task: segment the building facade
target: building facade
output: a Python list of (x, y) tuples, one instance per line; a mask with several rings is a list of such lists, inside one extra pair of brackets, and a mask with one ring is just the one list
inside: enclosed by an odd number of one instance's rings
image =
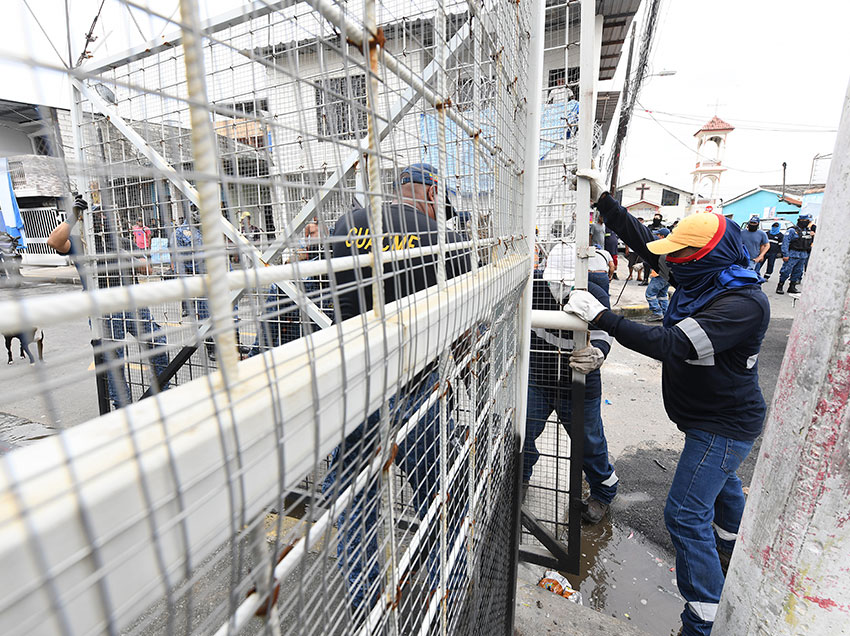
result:
[(814, 206), (809, 212), (816, 212), (818, 193), (822, 199), (823, 184), (793, 184), (791, 185), (769, 185), (759, 186), (724, 202), (721, 208), (722, 214), (740, 224), (744, 222), (754, 215), (764, 218), (771, 218), (776, 217), (786, 219), (792, 223), (796, 223), (797, 218), (806, 201), (806, 206)]
[(641, 216), (648, 219), (657, 211), (661, 213), (666, 224), (670, 224), (686, 215), (691, 204), (691, 194), (683, 189), (650, 179), (640, 179), (620, 186), (615, 194), (615, 198), (635, 216)]

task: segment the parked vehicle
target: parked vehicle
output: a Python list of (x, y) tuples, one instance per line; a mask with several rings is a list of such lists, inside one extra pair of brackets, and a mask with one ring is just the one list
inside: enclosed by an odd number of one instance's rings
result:
[[(766, 232), (770, 230), (773, 224), (777, 222), (780, 224), (780, 228), (783, 233), (789, 228), (795, 225), (790, 221), (788, 219), (776, 217), (770, 218), (763, 218), (759, 220), (760, 224), (760, 229)], [(748, 220), (741, 223), (742, 229), (746, 229), (748, 222)]]

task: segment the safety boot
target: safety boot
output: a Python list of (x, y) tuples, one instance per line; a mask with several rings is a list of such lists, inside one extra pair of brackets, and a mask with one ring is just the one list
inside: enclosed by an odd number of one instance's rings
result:
[(793, 282), (792, 281), (789, 285), (788, 292), (789, 294), (793, 294), (800, 293), (798, 289), (797, 288), (797, 283)]
[(776, 292), (777, 294), (781, 295), (785, 293), (783, 289), (784, 283), (782, 282), (780, 282), (777, 287)]
[(609, 504), (602, 503), (592, 497), (589, 497), (582, 502), (583, 509), (581, 515), (583, 520), (590, 524), (596, 524), (600, 522), (608, 512), (610, 507)]

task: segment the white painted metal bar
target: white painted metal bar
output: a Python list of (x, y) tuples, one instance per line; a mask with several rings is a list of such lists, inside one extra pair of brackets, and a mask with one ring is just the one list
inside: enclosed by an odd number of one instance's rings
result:
[(727, 635), (815, 636), (846, 633), (850, 622), (850, 577), (846, 574), (850, 556), (850, 524), (848, 520), (850, 413), (847, 390), (850, 385), (850, 341), (847, 318), (850, 313), (850, 243), (836, 240), (850, 225), (850, 85), (848, 85), (831, 165), (804, 288), (785, 353), (739, 532), (712, 633)]
[(220, 225), (222, 219), (219, 189), (219, 172), (216, 136), (206, 106), (209, 102), (207, 90), (198, 0), (180, 0), (181, 17), (183, 22), (183, 47), (192, 131), (192, 138), (195, 172), (198, 185), (200, 221), (204, 244), (204, 259), (206, 267), (206, 286), (209, 293), (209, 310), (221, 373), (226, 386), (234, 384), (238, 377), (237, 363), (238, 357), (235, 335), (232, 325), (232, 304), (229, 298), (226, 278), (228, 271), (228, 258)]
[[(299, 0), (248, 0), (242, 6), (204, 21), (200, 28), (204, 34), (213, 34), (234, 26), (245, 23), (297, 4)], [(156, 39), (117, 54), (97, 60), (96, 65), (83, 65), (81, 70), (90, 75), (98, 75), (120, 66), (143, 59), (182, 44), (183, 33), (181, 29), (177, 29)], [(167, 16), (158, 14), (145, 4), (139, 4), (130, 0), (121, 0), (126, 6), (137, 7), (145, 13), (168, 20)]]
[[(206, 282), (204, 276), (193, 276), (180, 279), (92, 290), (57, 293), (47, 297), (27, 297), (12, 301), (0, 301), (0, 333), (16, 333), (35, 324), (42, 327), (58, 325), (75, 318), (86, 318), (94, 312), (108, 313), (118, 311), (130, 306), (142, 306), (170, 301), (178, 301), (185, 297), (205, 296), (206, 292)], [(241, 290), (247, 287), (262, 287), (273, 283), (278, 285), (297, 276), (311, 277), (326, 273), (330, 267), (332, 271), (342, 271), (369, 266), (371, 255), (365, 255), (338, 257), (325, 261), (303, 262), (250, 270), (235, 270), (227, 273), (226, 279), (229, 290)], [(399, 251), (390, 251), (385, 255), (390, 262), (431, 255), (438, 252), (438, 246), (427, 246)], [(452, 249), (468, 249), (473, 245), (470, 241), (449, 244)], [(484, 244), (495, 244), (499, 239), (491, 239)]]
[[(594, 59), (596, 34), (595, 0), (581, 0), (580, 52), (579, 117), (579, 129), (577, 147), (577, 166), (579, 170), (591, 169), (595, 117), (594, 104), (596, 88), (596, 63)], [(579, 289), (587, 289), (589, 232), (590, 228), (590, 185), (586, 179), (581, 178), (577, 180), (576, 203), (576, 232), (575, 239), (577, 260), (575, 271), (575, 287)]]
[(515, 425), (521, 448), (524, 437), (526, 419), (532, 306), (535, 235), (538, 197), (539, 145), (542, 102), (543, 46), (545, 13), (544, 0), (535, 0), (532, 15), (531, 32), (528, 36), (529, 58), (529, 73), (528, 98), (526, 102), (526, 121), (522, 208), (523, 214), (523, 252), (529, 255), (529, 263), (526, 275), (526, 285), (520, 303), (518, 320), (519, 356), (517, 371), (519, 380), (517, 384), (516, 407), (517, 416)]
[[(200, 562), (229, 537), (228, 476), (220, 446), (222, 433), (239, 428), (243, 492), (236, 504), (248, 519), (261, 512), (271, 493), (291, 488), (313, 467), (315, 458), (329, 453), (342, 435), (362, 423), (362, 409), (345, 407), (355, 394), (364, 392), (369, 411), (377, 409), (386, 397), (381, 383), (367, 378), (388, 374), (388, 391), (438, 357), (446, 340), (454, 340), (492, 311), (487, 300), (524, 284), (529, 258), (517, 254), (450, 281), (444, 290), (429, 289), (388, 307), (385, 322), (357, 317), (343, 323), (338, 330), (320, 331), (239, 363), (241, 383), (232, 389), (233, 400), (226, 411), (216, 408), (216, 380), (199, 379), (154, 396), (156, 410), (145, 400), (0, 457), (0, 494), (7, 503), (16, 500), (8, 494), (15, 488), (18, 499), (0, 510), (0, 567), (17, 575), (0, 580), (1, 611), (7, 625), (42, 620), (39, 630), (51, 632), (55, 616), (41, 611), (49, 605), (40, 570), (28, 555), (34, 531), (43, 544), (51, 547), (51, 563), (72, 565), (52, 571), (74, 633), (87, 633), (108, 618), (99, 613), (96, 588), (80, 584), (96, 571), (107, 583), (116, 609), (113, 618), (125, 626), (162, 594), (160, 573), (153, 557), (154, 543), (147, 524), (132, 522), (144, 505), (139, 498), (137, 471), (144, 470), (149, 480), (151, 501), (162, 502), (161, 520), (181, 519), (175, 508), (172, 465), (182, 477), (185, 499), (192, 503), (180, 521), (162, 521), (158, 539), (166, 563)], [(89, 512), (96, 536), (103, 538), (98, 551), (104, 567), (92, 569), (89, 544), (81, 527), (80, 506)], [(311, 407), (314, 381), (323, 408), (315, 412)], [(387, 350), (391, 354), (383, 366), (366, 364)], [(312, 374), (298, 373), (309, 359), (319, 361)], [(267, 364), (277, 368), (276, 386), (269, 386)], [(272, 421), (285, 403), (288, 416), (281, 424)], [(21, 518), (32, 519), (32, 532), (21, 525)], [(315, 425), (318, 437), (299, 433)], [(129, 439), (137, 443), (139, 460), (135, 460)], [(72, 481), (68, 469), (70, 463), (79, 477)], [(448, 313), (457, 319), (447, 322), (438, 319)]]
[(562, 311), (538, 310), (532, 310), (530, 320), (531, 328), (540, 328), (554, 330), (581, 331), (588, 331), (587, 323), (574, 315), (566, 313)]

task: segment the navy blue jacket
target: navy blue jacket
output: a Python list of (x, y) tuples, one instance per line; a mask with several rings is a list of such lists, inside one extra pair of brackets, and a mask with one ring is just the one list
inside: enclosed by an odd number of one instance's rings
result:
[[(381, 241), (381, 248), (383, 252), (412, 249), (438, 244), (437, 222), (408, 204), (386, 204), (383, 209), (383, 227), (385, 235)], [(396, 262), (385, 262), (384, 267), (384, 301), (389, 303), (436, 284), (438, 254), (426, 256), (402, 259)], [(371, 279), (372, 275), (371, 266), (335, 272), (336, 283), (339, 294), (337, 303), (342, 321), (372, 309)], [(368, 253), (374, 248), (370, 233), (368, 213), (364, 208), (359, 208), (342, 215), (335, 225), (332, 237), (333, 242), (332, 255), (336, 257)], [(446, 257), (446, 275), (449, 279), (467, 272), (471, 269), (469, 250), (447, 252)], [(463, 235), (448, 230), (445, 237), (448, 244), (464, 241)]]
[[(761, 431), (766, 409), (758, 381), (758, 353), (770, 319), (770, 307), (765, 294), (757, 287), (750, 286), (723, 291), (691, 315), (671, 326), (649, 326), (633, 322), (606, 310), (594, 323), (625, 346), (662, 362), (662, 390), (665, 408), (670, 418), (682, 430), (697, 429), (739, 440), (754, 440)], [(646, 243), (655, 239), (649, 230), (643, 226), (608, 194), (603, 194), (597, 206), (606, 222), (629, 247), (651, 263), (652, 267), (664, 275), (670, 271), (664, 259), (646, 250)], [(668, 279), (675, 285), (675, 277), (671, 271)]]

